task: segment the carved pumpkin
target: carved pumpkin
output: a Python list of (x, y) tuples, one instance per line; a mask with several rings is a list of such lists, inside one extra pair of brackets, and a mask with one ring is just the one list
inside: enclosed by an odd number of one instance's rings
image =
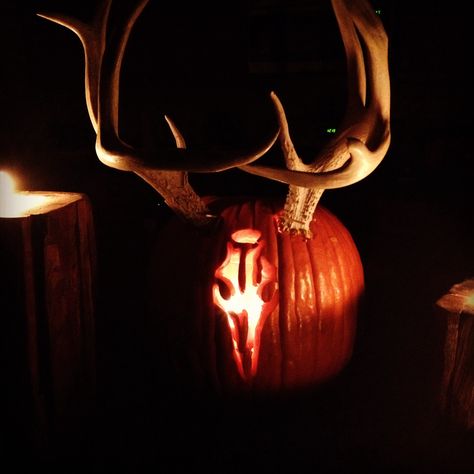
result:
[[(173, 370), (180, 374), (185, 382), (194, 379), (195, 385), (208, 384), (225, 392), (251, 388), (259, 392), (295, 389), (318, 384), (339, 373), (351, 356), (355, 336), (357, 311), (364, 286), (362, 265), (353, 239), (342, 223), (328, 210), (319, 206), (311, 223), (312, 239), (278, 231), (276, 216), (281, 210), (281, 204), (266, 200), (220, 199), (210, 206), (220, 217), (217, 227), (210, 232), (205, 232), (174, 218), (161, 233), (152, 265), (154, 275), (152, 288), (155, 304), (151, 312), (158, 320), (157, 328), (152, 337), (160, 354), (172, 360)], [(232, 286), (239, 286), (233, 293), (249, 293), (252, 278), (257, 285), (263, 283), (262, 300), (268, 311), (256, 312), (264, 318), (255, 324), (257, 334), (251, 330), (252, 323), (239, 322), (236, 313), (232, 319), (221, 307), (222, 301), (232, 301)], [(228, 259), (228, 250), (237, 248), (243, 247), (237, 265), (222, 276), (222, 267)], [(251, 228), (249, 243), (232, 241), (231, 237), (237, 230), (241, 233)], [(248, 257), (251, 250), (259, 248), (260, 255), (255, 258), (245, 258), (245, 249)], [(241, 283), (222, 282), (233, 275)], [(252, 242), (252, 236), (258, 235), (258, 244)], [(260, 275), (266, 271), (267, 281)], [(276, 270), (273, 278), (271, 268)]]

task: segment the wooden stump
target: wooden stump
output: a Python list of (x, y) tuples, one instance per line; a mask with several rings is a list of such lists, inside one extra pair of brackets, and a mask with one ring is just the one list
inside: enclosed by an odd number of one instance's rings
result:
[(5, 398), (0, 408), (9, 430), (5, 435), (11, 445), (45, 451), (59, 441), (74, 444), (72, 437), (84, 432), (86, 420), (92, 419), (95, 393), (94, 310), (95, 241), (91, 207), (86, 195), (71, 193), (48, 193), (48, 203), (31, 215), (27, 212), (18, 217), (0, 217), (1, 270), (4, 278), (1, 288), (0, 345), (1, 397)]
[(452, 287), (449, 292), (437, 301), (437, 305), (444, 310), (442, 315), (446, 317), (445, 325), (444, 362), (442, 381), (441, 404), (442, 410), (454, 424), (469, 430), (474, 429), (474, 279), (469, 279)]

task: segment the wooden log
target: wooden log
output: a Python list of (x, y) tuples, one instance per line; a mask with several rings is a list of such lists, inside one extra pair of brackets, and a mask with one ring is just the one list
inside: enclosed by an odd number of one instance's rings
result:
[(444, 358), (440, 404), (443, 411), (454, 425), (470, 430), (474, 430), (474, 279), (469, 279), (453, 286), (443, 297), (437, 301), (437, 305), (441, 308), (446, 319), (444, 323)]
[[(90, 202), (85, 195), (73, 193), (47, 193), (46, 203), (34, 209), (34, 214), (24, 211), (14, 217), (0, 216), (0, 239), (1, 269), (4, 280), (1, 286), (0, 346), (1, 396), (4, 400), (0, 408), (4, 413), (9, 431), (5, 436), (13, 447), (19, 445), (34, 452), (52, 450), (57, 442), (74, 444), (72, 438), (85, 433), (87, 420), (93, 416), (95, 393), (94, 311), (96, 262), (94, 229)], [(21, 193), (26, 196), (38, 195), (42, 193)]]

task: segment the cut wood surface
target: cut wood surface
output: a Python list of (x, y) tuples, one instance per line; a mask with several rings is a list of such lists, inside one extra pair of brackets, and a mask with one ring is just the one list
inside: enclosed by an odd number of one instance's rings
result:
[(90, 202), (84, 194), (58, 193), (59, 205), (49, 206), (32, 215), (10, 218), (0, 218), (1, 264), (5, 282), (1, 287), (1, 299), (0, 366), (6, 374), (4, 394), (6, 403), (2, 407), (9, 407), (7, 415), (12, 431), (37, 448), (45, 449), (61, 438), (65, 442), (92, 413), (95, 382), (94, 328), (95, 272), (96, 259), (94, 229)]
[(474, 429), (474, 306), (473, 302), (474, 296), (474, 279), (469, 279), (453, 286), (444, 296), (437, 301), (437, 305), (448, 312), (443, 314), (446, 318), (445, 325), (444, 362), (442, 383), (441, 406), (446, 415), (457, 425), (470, 429)]

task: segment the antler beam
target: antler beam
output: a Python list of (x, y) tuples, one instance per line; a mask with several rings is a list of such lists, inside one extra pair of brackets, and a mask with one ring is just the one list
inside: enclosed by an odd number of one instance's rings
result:
[(140, 150), (129, 145), (120, 138), (119, 129), (119, 106), (120, 72), (127, 43), (133, 26), (149, 0), (139, 0), (132, 8), (128, 15), (122, 15), (111, 31), (108, 26), (112, 0), (103, 0), (93, 20), (88, 24), (61, 14), (38, 14), (42, 17), (69, 28), (81, 39), (85, 56), (85, 83), (87, 107), (93, 127), (97, 135), (96, 144), (96, 152), (101, 162), (115, 169), (134, 172), (161, 194), (168, 206), (178, 214), (198, 225), (205, 224), (213, 219), (205, 205), (189, 184), (186, 172), (218, 172), (251, 163), (267, 152), (278, 137), (279, 130), (275, 130), (254, 149), (243, 153), (232, 151), (198, 151), (186, 149), (184, 140), (176, 127), (168, 120), (178, 147), (157, 152)]

